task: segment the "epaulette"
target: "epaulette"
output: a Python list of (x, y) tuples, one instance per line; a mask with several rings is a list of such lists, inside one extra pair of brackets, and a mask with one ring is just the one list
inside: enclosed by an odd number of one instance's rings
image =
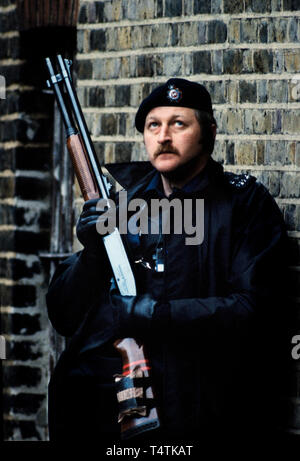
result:
[(251, 184), (256, 181), (255, 177), (248, 174), (237, 174), (230, 172), (225, 172), (225, 176), (227, 180), (229, 185), (233, 188), (238, 190), (245, 189)]

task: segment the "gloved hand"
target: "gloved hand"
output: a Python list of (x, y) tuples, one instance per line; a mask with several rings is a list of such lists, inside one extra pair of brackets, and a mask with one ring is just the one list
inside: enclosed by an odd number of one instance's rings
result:
[[(103, 245), (102, 236), (97, 232), (96, 223), (100, 219), (104, 212), (96, 209), (99, 199), (92, 199), (85, 202), (83, 206), (83, 210), (80, 216), (76, 226), (76, 231), (77, 237), (80, 242), (84, 247), (87, 253), (92, 254), (98, 254), (103, 251)], [(106, 219), (104, 215), (102, 219)]]
[(140, 338), (142, 339), (154, 333), (164, 333), (170, 322), (170, 306), (168, 302), (164, 304), (156, 301), (148, 294), (133, 296), (124, 296), (120, 295), (113, 280), (111, 287), (110, 294), (110, 299), (113, 311), (114, 318), (119, 330), (118, 332), (121, 337), (129, 337)]

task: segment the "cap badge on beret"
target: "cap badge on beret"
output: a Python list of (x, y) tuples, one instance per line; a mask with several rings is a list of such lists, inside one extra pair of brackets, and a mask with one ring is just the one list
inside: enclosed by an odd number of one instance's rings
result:
[(173, 85), (169, 85), (168, 89), (167, 94), (168, 99), (172, 102), (178, 102), (181, 100), (182, 96), (182, 91)]

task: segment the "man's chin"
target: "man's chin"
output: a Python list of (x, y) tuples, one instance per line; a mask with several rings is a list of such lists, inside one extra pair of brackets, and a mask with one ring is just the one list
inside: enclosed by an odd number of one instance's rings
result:
[(164, 176), (167, 177), (174, 175), (178, 169), (178, 167), (171, 167), (167, 168), (162, 166), (163, 167), (156, 167), (157, 171)]
[(155, 163), (154, 166), (159, 172), (163, 174), (166, 173), (171, 173), (171, 172), (176, 170), (179, 166), (178, 162), (174, 160), (174, 155), (172, 159), (171, 154), (168, 157), (165, 153), (157, 158)]
[(158, 169), (159, 173), (166, 178), (170, 180), (172, 180), (182, 176), (182, 174), (180, 166), (176, 166), (178, 167), (170, 168), (164, 168)]

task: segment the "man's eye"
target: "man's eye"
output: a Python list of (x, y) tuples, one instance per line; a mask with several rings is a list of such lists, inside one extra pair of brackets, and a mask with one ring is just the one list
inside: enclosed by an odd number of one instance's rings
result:
[(178, 120), (175, 121), (176, 126), (183, 126), (184, 125), (182, 121)]
[(158, 123), (156, 122), (149, 122), (148, 127), (149, 128), (156, 128), (158, 125)]

